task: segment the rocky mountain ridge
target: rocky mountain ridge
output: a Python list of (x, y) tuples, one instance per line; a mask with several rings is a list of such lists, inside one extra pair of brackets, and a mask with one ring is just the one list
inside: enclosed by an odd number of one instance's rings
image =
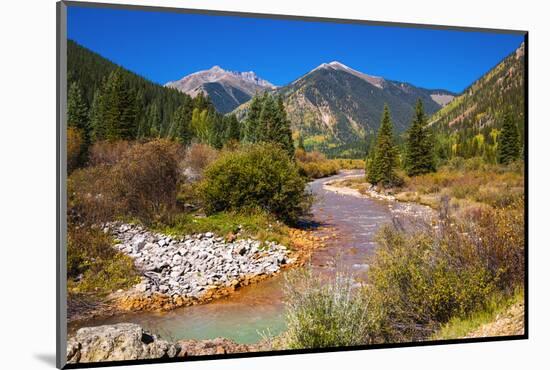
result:
[(269, 91), (275, 89), (275, 86), (268, 81), (259, 77), (252, 71), (245, 72), (229, 71), (222, 68), (216, 65), (207, 70), (195, 72), (176, 81), (170, 81), (163, 86), (174, 88), (193, 97), (201, 93), (210, 97), (217, 110), (221, 113), (227, 113), (248, 100), (256, 94), (267, 90)]

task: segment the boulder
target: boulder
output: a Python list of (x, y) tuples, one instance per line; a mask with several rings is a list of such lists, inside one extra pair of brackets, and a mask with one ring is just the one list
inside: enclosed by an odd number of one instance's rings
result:
[(122, 324), (100, 326), (96, 327), (87, 327), (79, 329), (74, 337), (69, 338), (67, 345), (67, 363), (80, 363), (114, 361), (146, 359), (167, 358), (178, 356), (180, 349), (179, 344), (170, 343), (144, 331), (139, 325), (128, 323), (120, 323)]

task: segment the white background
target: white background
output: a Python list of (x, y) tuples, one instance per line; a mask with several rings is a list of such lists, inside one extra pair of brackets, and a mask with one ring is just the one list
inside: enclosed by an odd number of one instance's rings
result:
[[(0, 23), (0, 162), (0, 231), (0, 290), (0, 331), (0, 367), (32, 369), (53, 368), (55, 355), (55, 104), (55, 36), (55, 0), (11, 0), (3, 2)], [(550, 139), (550, 82), (548, 78), (549, 58), (549, 29), (548, 10), (544, 1), (466, 0), (360, 1), (342, 0), (326, 2), (311, 0), (178, 0), (127, 0), (134, 4), (212, 9), (358, 19), (529, 30), (529, 114), (530, 146), (529, 150), (530, 282), (530, 340), (522, 341), (363, 351), (355, 352), (242, 359), (144, 366), (139, 369), (161, 368), (166, 369), (271, 369), (292, 368), (341, 369), (353, 367), (369, 368), (446, 369), (493, 369), (548, 368), (549, 333), (548, 263), (550, 246), (547, 242), (548, 174), (547, 156)], [(357, 48), (368, 47), (368, 39)]]

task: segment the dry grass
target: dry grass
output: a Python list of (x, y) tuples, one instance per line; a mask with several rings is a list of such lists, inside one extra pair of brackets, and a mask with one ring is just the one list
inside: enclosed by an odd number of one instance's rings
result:
[(524, 198), (524, 181), (523, 170), (519, 171), (513, 167), (489, 166), (484, 168), (470, 170), (466, 169), (460, 170), (448, 168), (443, 168), (437, 172), (405, 179), (405, 184), (396, 194), (396, 199), (404, 201), (413, 201), (437, 208), (441, 199), (449, 198), (453, 206), (458, 209), (467, 209), (473, 206), (486, 205), (496, 208), (501, 208), (516, 205), (522, 207)]
[(123, 156), (131, 147), (131, 143), (124, 140), (111, 142), (109, 141), (103, 141), (97, 142), (92, 145), (90, 149), (89, 158), (89, 166), (109, 165), (113, 165), (119, 161)]
[(301, 172), (303, 174), (307, 177), (313, 179), (325, 177), (337, 174), (340, 170), (361, 169), (365, 168), (365, 164), (364, 160), (352, 159), (328, 159), (321, 153), (316, 151), (308, 152), (298, 149), (295, 154), (295, 157)]
[[(449, 199), (453, 209), (467, 210), (473, 207), (486, 206), (497, 208), (516, 206), (522, 209), (524, 198), (524, 180), (523, 169), (515, 164), (511, 166), (483, 166), (476, 169), (444, 167), (437, 172), (413, 177), (404, 176), (404, 186), (391, 190), (397, 200), (407, 202), (414, 202), (438, 209), (442, 199)], [(363, 178), (348, 178), (334, 183), (331, 185), (356, 189), (362, 194), (366, 194), (371, 185)]]

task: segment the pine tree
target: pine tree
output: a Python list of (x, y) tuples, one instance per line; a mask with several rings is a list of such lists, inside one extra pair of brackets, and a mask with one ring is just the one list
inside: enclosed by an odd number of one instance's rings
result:
[(149, 107), (146, 114), (146, 121), (149, 128), (147, 136), (154, 137), (161, 137), (161, 120), (158, 105), (154, 101)]
[(225, 137), (224, 122), (223, 116), (216, 114), (215, 110), (210, 110), (207, 115), (208, 119), (209, 135), (208, 144), (217, 149), (221, 149), (225, 141)]
[(103, 118), (105, 122), (105, 127), (106, 131), (105, 135), (107, 140), (133, 139), (136, 135), (136, 121), (134, 97), (126, 85), (122, 75), (121, 71), (117, 69), (111, 73), (106, 81), (103, 91), (103, 97), (102, 101), (103, 107)]
[(290, 121), (287, 116), (282, 97), (278, 95), (277, 102), (277, 125), (275, 129), (276, 131), (274, 135), (275, 137), (275, 142), (279, 142), (287, 152), (291, 158), (294, 158), (295, 150), (294, 143), (292, 137), (292, 132), (291, 128)]
[(250, 143), (258, 142), (259, 125), (259, 121), (263, 103), (267, 95), (262, 95), (264, 96), (256, 95), (252, 98), (246, 118), (244, 124), (243, 137), (243, 141)]
[(172, 123), (169, 136), (173, 139), (177, 140), (185, 145), (187, 145), (191, 142), (192, 138), (191, 120), (192, 118), (192, 107), (190, 101), (189, 104), (185, 104), (176, 109), (173, 115), (172, 119)]
[(88, 108), (83, 98), (81, 90), (77, 82), (72, 82), (69, 88), (67, 99), (67, 123), (68, 127), (74, 129), (75, 134), (71, 136), (76, 137), (78, 134), (80, 146), (73, 166), (78, 166), (86, 163), (88, 150), (90, 143), (90, 131), (88, 115)]
[(233, 113), (225, 118), (226, 136), (225, 140), (226, 142), (231, 141), (239, 141), (241, 133), (240, 132), (240, 124), (237, 118)]
[(422, 101), (418, 99), (415, 110), (415, 115), (412, 123), (408, 131), (408, 135), (406, 143), (406, 149), (405, 166), (408, 176), (414, 176), (435, 171), (435, 156), (434, 151), (435, 149), (430, 130), (426, 125), (426, 120), (423, 109)]
[(401, 182), (395, 172), (397, 166), (397, 149), (394, 143), (393, 132), (393, 128), (389, 108), (385, 104), (382, 119), (375, 144), (373, 157), (369, 164), (367, 171), (367, 179), (370, 183), (375, 184), (381, 183), (386, 186), (398, 185)]
[(134, 104), (135, 108), (134, 109), (136, 116), (136, 138), (143, 138), (148, 136), (150, 129), (148, 124), (146, 115), (147, 109), (146, 101), (145, 99), (143, 90), (139, 89), (135, 95)]
[(510, 112), (507, 112), (505, 115), (501, 133), (498, 140), (498, 159), (499, 163), (503, 164), (507, 164), (514, 161), (518, 159), (521, 153), (520, 141), (518, 128), (514, 121)]
[(68, 91), (67, 104), (67, 110), (68, 126), (77, 128), (84, 133), (88, 133), (88, 109), (86, 104), (83, 99), (82, 95), (81, 90), (77, 82), (73, 82), (70, 86)]
[(104, 118), (103, 107), (103, 97), (102, 93), (100, 89), (96, 89), (93, 99), (89, 114), (89, 118), (91, 135), (91, 140), (94, 142), (98, 141), (105, 140), (106, 136), (106, 130)]
[(280, 96), (276, 98), (266, 93), (261, 96), (256, 96), (252, 99), (248, 113), (244, 123), (243, 141), (251, 143), (262, 142), (276, 143), (282, 147), (292, 159), (294, 156), (294, 145), (290, 123), (285, 110), (282, 98)]

